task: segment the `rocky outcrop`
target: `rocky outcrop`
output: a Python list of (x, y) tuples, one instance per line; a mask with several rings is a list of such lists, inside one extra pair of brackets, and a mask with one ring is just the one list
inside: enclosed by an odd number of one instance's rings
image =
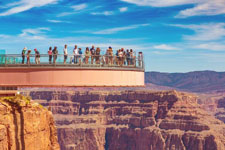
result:
[(57, 139), (57, 134), (56, 129), (54, 125), (54, 121), (51, 112), (41, 106), (37, 103), (30, 101), (29, 99), (22, 96), (18, 96), (14, 97), (8, 97), (0, 99), (0, 149), (3, 150), (59, 150), (59, 145)]
[(58, 137), (61, 150), (134, 150), (225, 150), (225, 127), (224, 123), (205, 112), (197, 103), (197, 98), (192, 95), (174, 91), (158, 92), (141, 91), (107, 92), (98, 92), (94, 91), (90, 92), (71, 92), (38, 91), (28, 93), (31, 97), (45, 106), (52, 110), (56, 123), (58, 131)]

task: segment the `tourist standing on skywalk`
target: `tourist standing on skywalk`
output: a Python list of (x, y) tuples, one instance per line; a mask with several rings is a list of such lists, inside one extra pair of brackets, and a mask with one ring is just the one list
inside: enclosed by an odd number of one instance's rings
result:
[(64, 54), (64, 64), (66, 64), (67, 56), (68, 56), (67, 45), (65, 45), (63, 50)]
[(95, 57), (95, 51), (94, 44), (90, 50), (91, 58), (91, 64), (93, 64)]
[(28, 50), (27, 55), (27, 64), (30, 65), (30, 56), (31, 50)]
[(77, 46), (76, 44), (73, 51), (74, 59), (74, 64), (77, 64), (78, 62), (79, 51), (78, 50)]
[(36, 64), (40, 64), (40, 53), (39, 52), (36, 48), (34, 49), (35, 53), (35, 62)]
[(89, 62), (90, 52), (88, 47), (86, 47), (85, 54), (85, 64), (88, 64)]
[(22, 64), (24, 64), (26, 51), (27, 49), (25, 46), (24, 49), (22, 51)]
[(52, 62), (52, 47), (49, 47), (48, 53), (49, 57), (49, 64), (53, 63)]
[(80, 65), (83, 59), (82, 55), (83, 53), (81, 48), (80, 47), (78, 52), (79, 54), (79, 63)]
[(56, 64), (57, 57), (58, 53), (57, 47), (55, 46), (52, 52), (53, 52), (53, 63)]

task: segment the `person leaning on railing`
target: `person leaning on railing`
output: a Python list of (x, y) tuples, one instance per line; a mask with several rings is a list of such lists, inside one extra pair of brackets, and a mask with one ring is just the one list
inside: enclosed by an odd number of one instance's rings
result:
[(35, 62), (36, 64), (40, 64), (40, 53), (36, 48), (34, 49), (35, 53)]
[(58, 53), (57, 47), (55, 46), (52, 52), (53, 52), (53, 63), (56, 64), (57, 57)]

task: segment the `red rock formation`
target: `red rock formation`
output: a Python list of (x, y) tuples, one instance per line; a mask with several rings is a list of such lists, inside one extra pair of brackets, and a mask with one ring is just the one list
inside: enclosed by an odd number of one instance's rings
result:
[(37, 100), (52, 110), (57, 125), (59, 142), (61, 150), (81, 150), (85, 149), (92, 150), (145, 150), (225, 150), (225, 127), (224, 123), (216, 119), (200, 108), (197, 102), (197, 98), (189, 94), (180, 93), (175, 91), (161, 92), (136, 91), (116, 92), (52, 92), (44, 91), (46, 92), (30, 92), (31, 97)]
[(56, 129), (54, 125), (54, 121), (51, 112), (44, 108), (38, 104), (33, 102), (30, 102), (29, 99), (21, 100), (25, 97), (19, 96), (13, 98), (1, 98), (0, 101), (0, 149), (3, 150), (59, 150), (59, 145), (57, 141), (57, 136)]

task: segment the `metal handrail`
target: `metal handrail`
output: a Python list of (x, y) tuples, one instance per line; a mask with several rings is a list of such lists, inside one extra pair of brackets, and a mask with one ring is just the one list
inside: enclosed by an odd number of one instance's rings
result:
[(38, 66), (42, 67), (47, 66), (55, 66), (53, 67), (62, 66), (73, 67), (77, 66), (82, 67), (95, 67), (121, 68), (131, 68), (140, 70), (144, 70), (144, 61), (143, 59), (139, 60), (136, 56), (130, 57), (122, 56), (124, 57), (119, 57), (115, 55), (93, 55), (89, 54), (89, 55), (84, 54), (80, 55), (72, 55), (70, 54), (66, 55), (62, 54), (52, 55), (44, 54), (40, 54), (40, 57), (38, 57), (34, 54), (30, 54), (29, 57), (29, 61), (27, 58), (27, 54), (25, 54), (23, 58), (21, 54), (0, 54), (0, 67), (13, 67), (17, 66), (22, 67), (31, 67)]

